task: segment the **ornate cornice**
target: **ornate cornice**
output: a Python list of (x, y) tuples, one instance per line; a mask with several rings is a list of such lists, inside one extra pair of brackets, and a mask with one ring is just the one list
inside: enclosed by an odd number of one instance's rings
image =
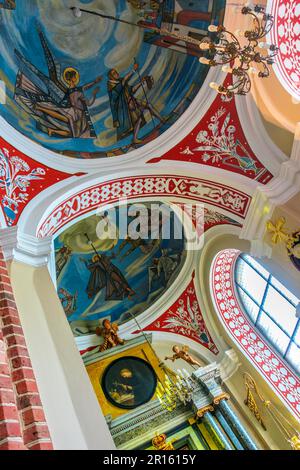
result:
[(17, 227), (10, 227), (6, 228), (0, 229), (0, 244), (4, 257), (5, 260), (7, 261), (13, 258), (14, 250), (17, 244)]
[(19, 262), (31, 265), (31, 266), (38, 267), (44, 266), (48, 264), (52, 246), (52, 239), (49, 237), (41, 239), (24, 233), (19, 232), (17, 236), (17, 243), (16, 247), (14, 251), (14, 259)]

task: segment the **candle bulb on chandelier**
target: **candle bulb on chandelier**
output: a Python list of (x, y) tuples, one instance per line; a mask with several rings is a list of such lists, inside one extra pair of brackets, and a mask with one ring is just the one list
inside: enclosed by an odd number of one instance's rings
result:
[(208, 50), (210, 48), (210, 44), (206, 42), (203, 42), (199, 44), (199, 48), (202, 50)]
[(269, 44), (265, 42), (259, 42), (258, 47), (262, 49), (268, 49), (270, 48), (270, 44)]
[(218, 26), (212, 24), (208, 26), (208, 31), (211, 32), (218, 32)]
[(209, 65), (210, 62), (209, 59), (208, 59), (204, 57), (200, 57), (199, 60), (200, 63), (207, 65)]
[(213, 90), (219, 91), (219, 86), (218, 84), (214, 82), (210, 82), (209, 86), (211, 87), (209, 88), (215, 89)]
[(226, 73), (232, 73), (233, 71), (233, 69), (228, 65), (223, 65), (222, 67), (222, 71)]

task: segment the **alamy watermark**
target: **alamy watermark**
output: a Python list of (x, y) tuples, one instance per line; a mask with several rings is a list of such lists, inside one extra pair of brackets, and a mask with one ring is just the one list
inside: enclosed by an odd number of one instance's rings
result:
[(129, 203), (124, 198), (120, 204), (104, 211), (99, 210), (97, 214), (99, 219), (96, 229), (97, 237), (102, 240), (110, 239), (113, 240), (117, 239), (122, 240), (130, 239), (131, 240), (169, 240), (173, 239), (178, 240), (184, 240), (186, 250), (197, 250), (203, 248), (204, 236), (204, 205), (195, 203), (187, 204), (173, 205), (161, 203)]

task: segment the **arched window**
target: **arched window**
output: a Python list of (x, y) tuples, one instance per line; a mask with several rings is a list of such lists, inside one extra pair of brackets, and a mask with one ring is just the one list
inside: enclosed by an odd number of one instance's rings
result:
[(246, 313), (253, 324), (261, 333), (274, 347), (280, 355), (296, 372), (300, 373), (300, 318), (296, 318), (296, 308), (299, 302), (299, 298), (294, 295), (260, 264), (249, 255), (241, 254), (236, 261), (235, 282), (240, 299)]

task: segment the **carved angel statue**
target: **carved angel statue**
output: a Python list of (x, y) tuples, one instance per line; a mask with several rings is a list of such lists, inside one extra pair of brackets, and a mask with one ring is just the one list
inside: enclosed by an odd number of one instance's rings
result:
[(101, 352), (116, 346), (119, 345), (123, 345), (125, 341), (121, 338), (119, 337), (118, 332), (118, 327), (117, 323), (111, 323), (109, 319), (104, 319), (102, 323), (102, 327), (100, 326), (96, 328), (96, 334), (104, 338), (104, 342), (101, 345), (99, 349)]
[(189, 350), (188, 346), (183, 346), (180, 350), (180, 346), (174, 345), (172, 349), (174, 353), (173, 356), (169, 357), (165, 357), (165, 360), (172, 360), (173, 363), (176, 360), (181, 359), (193, 366), (201, 367), (203, 365), (194, 358), (189, 354), (188, 355), (188, 350)]

